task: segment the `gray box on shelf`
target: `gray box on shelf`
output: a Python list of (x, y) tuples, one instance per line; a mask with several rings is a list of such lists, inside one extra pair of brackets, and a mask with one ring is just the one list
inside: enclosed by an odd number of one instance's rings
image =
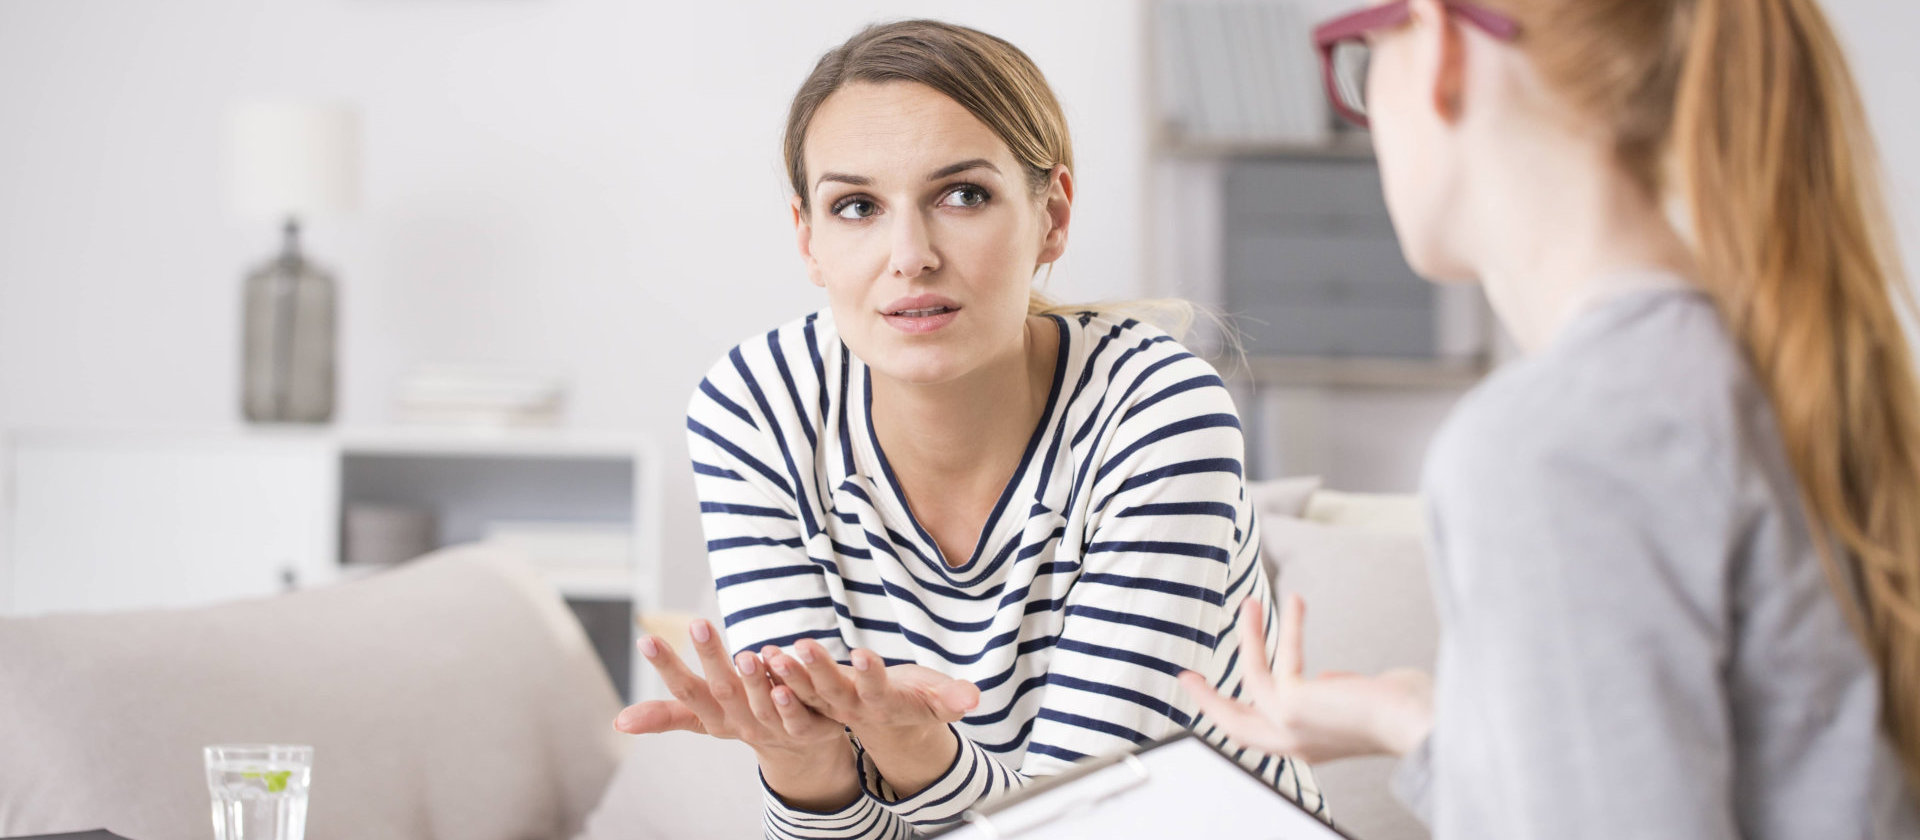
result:
[(1475, 290), (1439, 288), (1414, 275), (1406, 263), (1382, 198), (1379, 172), (1373, 161), (1362, 158), (1235, 159), (1226, 164), (1223, 189), (1224, 217), (1221, 267), (1225, 309), (1236, 317), (1249, 353), (1259, 356), (1463, 360), (1484, 354), (1487, 341)]
[(358, 566), (390, 565), (425, 555), (437, 547), (438, 520), (433, 511), (425, 507), (355, 503), (346, 505), (344, 512), (341, 551), (342, 564)]

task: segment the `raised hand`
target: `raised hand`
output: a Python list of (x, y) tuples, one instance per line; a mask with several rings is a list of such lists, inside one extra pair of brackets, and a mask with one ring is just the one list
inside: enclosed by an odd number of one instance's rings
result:
[(866, 731), (943, 725), (960, 719), (979, 704), (980, 694), (975, 685), (918, 665), (907, 664), (888, 667), (876, 653), (858, 648), (850, 653), (851, 665), (837, 665), (824, 646), (807, 638), (795, 644), (792, 655), (776, 651), (765, 657), (777, 680), (811, 710), (847, 725), (866, 738)]
[(1298, 596), (1291, 596), (1282, 609), (1274, 667), (1269, 670), (1264, 655), (1264, 609), (1254, 598), (1242, 604), (1238, 630), (1243, 662), (1243, 694), (1252, 701), (1246, 704), (1220, 695), (1199, 673), (1183, 672), (1180, 683), (1209, 717), (1234, 739), (1247, 746), (1313, 763), (1354, 756), (1377, 754), (1404, 755), (1418, 745), (1432, 727), (1432, 681), (1426, 673), (1412, 669), (1397, 669), (1373, 677), (1333, 672), (1311, 679), (1303, 676), (1302, 642), (1305, 604)]
[(762, 655), (745, 651), (730, 660), (712, 624), (703, 620), (694, 622), (689, 632), (705, 676), (694, 674), (662, 639), (649, 635), (638, 642), (639, 649), (666, 684), (675, 699), (670, 701), (648, 701), (629, 706), (615, 719), (616, 728), (632, 735), (682, 730), (742, 741), (759, 750), (802, 752), (844, 741), (845, 731), (842, 724), (808, 707), (792, 689), (775, 683)]

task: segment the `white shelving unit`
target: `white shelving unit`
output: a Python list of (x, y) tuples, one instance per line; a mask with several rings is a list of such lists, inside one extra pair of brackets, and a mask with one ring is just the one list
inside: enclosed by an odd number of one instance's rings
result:
[(1153, 148), (1158, 155), (1175, 158), (1198, 159), (1236, 158), (1251, 159), (1318, 160), (1373, 160), (1374, 153), (1370, 138), (1363, 132), (1333, 132), (1325, 142), (1254, 141), (1229, 141), (1188, 138), (1162, 128), (1154, 137)]
[[(1142, 5), (1142, 45), (1149, 73), (1143, 103), (1150, 196), (1145, 221), (1146, 295), (1187, 298), (1223, 314), (1251, 355), (1243, 360), (1213, 326), (1203, 321), (1189, 338), (1196, 350), (1208, 354), (1234, 391), (1247, 433), (1249, 476), (1319, 475), (1342, 490), (1413, 491), (1427, 440), (1453, 403), (1498, 364), (1501, 354), (1490, 311), (1477, 289), (1427, 286), (1405, 269), (1380, 197), (1371, 137), (1335, 124), (1329, 111), (1319, 123), (1270, 119), (1276, 114), (1299, 115), (1303, 105), (1324, 107), (1323, 83), (1307, 32), (1320, 7), (1286, 2), (1304, 12), (1287, 38), (1247, 39), (1230, 24), (1247, 4), (1154, 0)], [(1430, 305), (1413, 299), (1430, 293)]]
[[(245, 427), (207, 432), (97, 431), (27, 431), (0, 437), (0, 614), (17, 615), (193, 606), (329, 584), (383, 569), (343, 564), (341, 532), (344, 511), (358, 503), (401, 505), (433, 511), (439, 521), (438, 546), (475, 541), (489, 522), (507, 519), (623, 525), (631, 535), (631, 555), (625, 567), (539, 567), (560, 593), (574, 602), (628, 602), (633, 616), (659, 607), (660, 577), (657, 460), (647, 441), (636, 436), (551, 430), (475, 431), (425, 428), (359, 429)], [(618, 648), (597, 638), (604, 656), (623, 648), (626, 673), (634, 696), (640, 696), (640, 673), (624, 640)]]

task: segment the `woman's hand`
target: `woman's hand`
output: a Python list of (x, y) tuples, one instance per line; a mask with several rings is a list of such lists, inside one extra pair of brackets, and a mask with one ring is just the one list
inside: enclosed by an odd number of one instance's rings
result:
[(1265, 612), (1257, 601), (1249, 598), (1241, 607), (1238, 630), (1242, 651), (1243, 693), (1252, 703), (1240, 703), (1219, 694), (1201, 675), (1190, 671), (1182, 674), (1181, 683), (1205, 713), (1231, 737), (1248, 746), (1314, 763), (1355, 756), (1378, 754), (1404, 755), (1416, 747), (1432, 727), (1432, 685), (1430, 676), (1415, 669), (1398, 669), (1370, 677), (1333, 672), (1310, 679), (1303, 677), (1302, 635), (1305, 607), (1299, 596), (1290, 596), (1282, 608), (1274, 670), (1256, 653), (1266, 649), (1262, 632)]
[(879, 655), (863, 649), (852, 650), (850, 667), (835, 663), (824, 646), (808, 638), (795, 643), (792, 655), (775, 651), (766, 657), (775, 677), (803, 703), (816, 712), (846, 725), (865, 738), (868, 732), (931, 726), (941, 727), (958, 720), (979, 704), (980, 692), (972, 683), (946, 676), (928, 668), (910, 664), (887, 667)]
[(961, 743), (947, 725), (977, 706), (981, 695), (975, 685), (915, 664), (887, 667), (879, 655), (859, 648), (850, 653), (851, 666), (837, 665), (823, 646), (810, 639), (796, 643), (792, 656), (775, 652), (766, 658), (776, 677), (807, 706), (846, 725), (858, 738), (877, 768), (899, 796), (910, 797), (927, 788), (954, 764)]
[[(640, 650), (665, 683), (675, 700), (642, 702), (624, 709), (616, 719), (615, 728), (633, 735), (682, 730), (742, 741), (759, 751), (776, 750), (799, 753), (845, 740), (843, 725), (807, 707), (790, 688), (774, 683), (763, 657), (747, 651), (729, 661), (723, 645), (709, 622), (694, 621), (689, 632), (706, 676), (695, 675), (663, 640), (650, 635), (637, 642)], [(765, 653), (778, 651), (770, 646)]]

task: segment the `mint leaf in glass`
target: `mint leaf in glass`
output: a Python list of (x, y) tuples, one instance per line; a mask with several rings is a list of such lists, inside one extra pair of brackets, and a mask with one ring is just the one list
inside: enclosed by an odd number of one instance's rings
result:
[(242, 779), (258, 779), (266, 782), (266, 788), (269, 793), (279, 793), (285, 791), (292, 771), (287, 770), (267, 772), (249, 772), (242, 774)]

